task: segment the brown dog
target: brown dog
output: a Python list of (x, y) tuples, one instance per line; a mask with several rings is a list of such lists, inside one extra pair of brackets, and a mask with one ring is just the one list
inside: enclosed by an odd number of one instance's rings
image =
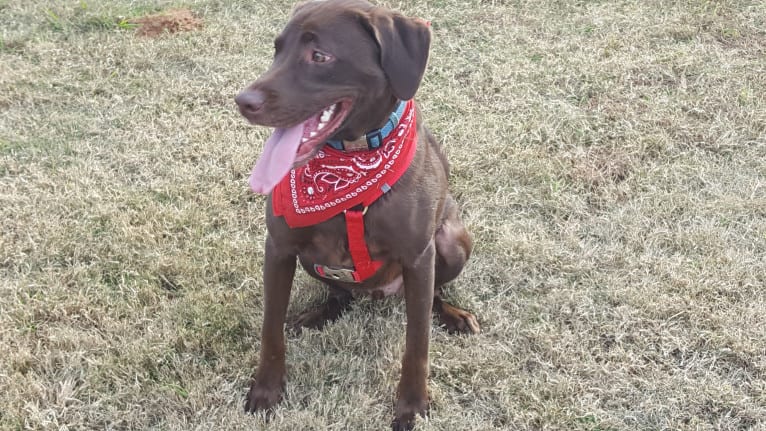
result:
[[(343, 142), (340, 158), (371, 142), (368, 131), (384, 127), (389, 121), (401, 128), (404, 121), (390, 114), (416, 93), (426, 67), (431, 35), (428, 24), (358, 0), (308, 1), (297, 6), (282, 33), (275, 39), (275, 55), (271, 68), (235, 98), (241, 113), (252, 123), (276, 128), (250, 178), (254, 191), (271, 194), (266, 211), (268, 234), (265, 247), (264, 278), (264, 315), (260, 361), (244, 405), (247, 412), (269, 409), (281, 400), (286, 379), (284, 325), (297, 259), (311, 276), (326, 282), (332, 291), (328, 302), (299, 315), (292, 324), (296, 327), (322, 328), (326, 322), (336, 320), (358, 294), (369, 294), (377, 297), (403, 291), (407, 317), (406, 342), (395, 408), (394, 430), (412, 429), (416, 414), (425, 415), (429, 404), (427, 389), (429, 335), (432, 311), (450, 332), (477, 333), (480, 328), (474, 316), (441, 300), (439, 287), (458, 276), (471, 252), (471, 239), (458, 216), (458, 209), (447, 188), (448, 164), (440, 146), (418, 118), (412, 127), (418, 139), (410, 143), (411, 161), (393, 185), (383, 184), (380, 197), (367, 209), (347, 209), (358, 216), (355, 222), (341, 212), (319, 223), (298, 227), (288, 224), (285, 217), (275, 215), (276, 184), (318, 158), (328, 156), (327, 142)], [(361, 272), (358, 245), (361, 240), (368, 263), (377, 263), (365, 278), (356, 277)], [(360, 154), (378, 157), (381, 150), (365, 149)], [(408, 105), (416, 118), (420, 115), (412, 103)], [(313, 195), (314, 187), (307, 187), (308, 195)], [(362, 230), (354, 237), (353, 230)]]

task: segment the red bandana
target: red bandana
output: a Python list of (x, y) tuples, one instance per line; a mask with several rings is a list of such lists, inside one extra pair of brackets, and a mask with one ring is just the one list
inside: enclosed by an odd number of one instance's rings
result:
[(290, 227), (304, 227), (320, 223), (346, 210), (358, 205), (369, 206), (392, 187), (407, 169), (414, 156), (417, 138), (414, 103), (411, 99), (407, 104), (398, 125), (391, 131), (379, 149), (347, 152), (337, 150), (327, 145), (319, 151), (315, 157), (306, 164), (289, 172), (274, 188), (272, 194), (272, 202), (274, 215), (283, 216)]

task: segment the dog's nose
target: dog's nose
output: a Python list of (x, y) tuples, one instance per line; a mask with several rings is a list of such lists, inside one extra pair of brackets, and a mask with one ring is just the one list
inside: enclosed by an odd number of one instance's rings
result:
[(235, 97), (235, 101), (239, 107), (240, 111), (245, 115), (250, 114), (254, 114), (262, 108), (266, 99), (264, 93), (259, 90), (244, 90)]

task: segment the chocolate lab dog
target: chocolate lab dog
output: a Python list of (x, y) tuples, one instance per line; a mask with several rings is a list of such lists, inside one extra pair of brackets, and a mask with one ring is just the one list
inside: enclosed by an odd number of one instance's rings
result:
[[(339, 317), (355, 296), (403, 294), (406, 305), (406, 341), (392, 429), (412, 429), (417, 414), (426, 415), (429, 403), (427, 388), (429, 335), (432, 312), (449, 332), (479, 333), (479, 325), (473, 315), (442, 300), (440, 287), (458, 276), (471, 253), (472, 242), (458, 215), (458, 209), (448, 190), (448, 164), (439, 144), (427, 130), (412, 99), (422, 79), (427, 61), (431, 36), (429, 24), (359, 0), (307, 1), (297, 6), (282, 33), (275, 39), (275, 55), (270, 69), (235, 98), (241, 113), (251, 123), (275, 128), (249, 180), (254, 191), (270, 195), (266, 212), (268, 234), (265, 245), (264, 280), (264, 317), (260, 358), (244, 407), (249, 412), (269, 409), (281, 400), (286, 377), (284, 328), (288, 303), (297, 260), (308, 273), (330, 286), (328, 302), (300, 314), (291, 324), (296, 327), (320, 328)], [(374, 190), (372, 201), (359, 200), (365, 191)], [(326, 199), (319, 194), (330, 193)]]

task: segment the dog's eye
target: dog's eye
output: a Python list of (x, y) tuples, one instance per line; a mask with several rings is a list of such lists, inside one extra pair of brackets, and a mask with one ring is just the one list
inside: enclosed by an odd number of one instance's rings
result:
[(328, 55), (318, 51), (313, 51), (311, 59), (313, 63), (324, 63), (330, 61), (331, 57)]

